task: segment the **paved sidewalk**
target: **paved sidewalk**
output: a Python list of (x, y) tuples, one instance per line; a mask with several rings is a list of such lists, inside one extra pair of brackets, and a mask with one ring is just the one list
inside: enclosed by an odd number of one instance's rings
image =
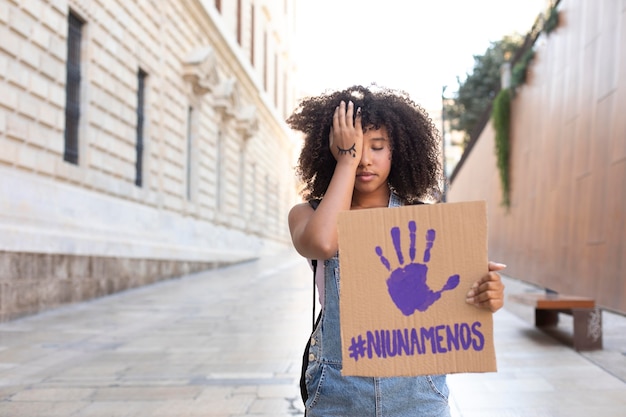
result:
[[(449, 376), (449, 384), (452, 395), (451, 405), (453, 417), (587, 417), (595, 416), (610, 417), (626, 417), (626, 383), (571, 348), (533, 327), (531, 323), (523, 320), (506, 309), (494, 314), (494, 335), (498, 368), (498, 373), (474, 374), (457, 374)], [(623, 355), (619, 360), (626, 361)]]
[[(285, 417), (302, 415), (298, 384), (302, 351), (310, 329), (310, 270), (305, 262), (291, 251), (280, 256), (197, 274), (58, 309), (0, 325), (0, 417), (163, 417), (238, 416)], [(452, 416), (474, 417), (545, 416), (585, 416), (624, 417), (626, 413), (626, 383), (574, 351), (535, 329), (526, 321), (504, 309), (495, 315), (495, 336), (499, 373), (450, 375)]]

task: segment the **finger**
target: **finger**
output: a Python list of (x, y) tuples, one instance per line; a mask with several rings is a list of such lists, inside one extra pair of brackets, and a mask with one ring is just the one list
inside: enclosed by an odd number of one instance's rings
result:
[(504, 302), (502, 294), (498, 292), (485, 292), (473, 297), (467, 298), (466, 302), (477, 307), (484, 308), (494, 312), (501, 308), (504, 304)]
[(479, 281), (479, 285), (483, 285), (488, 284), (503, 286), (502, 280), (500, 275), (496, 272), (495, 271), (491, 271), (480, 279)]
[(474, 283), (466, 295), (468, 298), (477, 296), (479, 294), (488, 291), (493, 291), (501, 293), (503, 295), (505, 286), (501, 280), (501, 277), (496, 272), (491, 272), (479, 280)]
[(361, 109), (360, 106), (357, 110), (357, 113), (355, 121), (355, 129), (358, 131), (362, 131), (362, 120)]
[(333, 116), (333, 126), (336, 128), (340, 127), (339, 126), (339, 120), (340, 110), (340, 106), (337, 106), (335, 109)]
[(346, 105), (343, 99), (340, 103), (338, 110), (338, 127), (341, 128), (345, 128), (346, 124)]
[(329, 145), (331, 149), (334, 141), (333, 131), (333, 127), (331, 125), (329, 136)]
[(347, 128), (348, 127), (353, 127), (354, 123), (353, 124), (354, 108), (354, 103), (350, 100), (348, 103), (347, 107), (345, 120)]
[(488, 283), (484, 283), (478, 286), (474, 286), (470, 289), (466, 295), (466, 299), (481, 297), (481, 301), (484, 301), (484, 294), (488, 294), (488, 296), (492, 296), (495, 298), (502, 298), (504, 293), (504, 286), (500, 283), (494, 283), (490, 282)]
[(487, 290), (489, 291), (484, 291), (477, 294), (473, 297), (472, 303), (477, 304), (488, 302), (492, 300), (500, 300), (503, 298), (503, 294), (499, 291), (495, 290)]
[(485, 283), (492, 282), (496, 282), (500, 283), (502, 282), (501, 277), (498, 273), (494, 271), (491, 271), (482, 277), (472, 285), (472, 288), (475, 288)]
[(503, 300), (497, 299), (499, 300), (490, 300), (487, 302), (480, 303), (476, 305), (477, 307), (486, 309), (492, 312), (496, 312), (498, 310), (503, 307), (504, 303), (503, 304)]
[(503, 269), (506, 268), (506, 265), (504, 264), (491, 261), (488, 263), (489, 271), (498, 271)]

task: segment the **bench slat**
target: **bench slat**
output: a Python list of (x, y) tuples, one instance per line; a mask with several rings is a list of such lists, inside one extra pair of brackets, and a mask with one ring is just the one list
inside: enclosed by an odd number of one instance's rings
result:
[(509, 296), (509, 298), (520, 303), (531, 305), (538, 309), (565, 309), (586, 308), (595, 309), (595, 300), (589, 298), (557, 294), (533, 293), (524, 293), (522, 294), (513, 294)]

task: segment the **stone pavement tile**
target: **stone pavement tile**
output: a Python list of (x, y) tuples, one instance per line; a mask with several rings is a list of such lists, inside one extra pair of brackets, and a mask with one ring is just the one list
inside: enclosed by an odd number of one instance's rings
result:
[(67, 417), (72, 415), (85, 406), (83, 403), (70, 401), (67, 402), (63, 401), (27, 401), (29, 402), (5, 400), (0, 403), (0, 416), (13, 417)]
[(195, 398), (194, 403), (202, 409), (207, 408), (213, 408), (212, 413), (222, 413), (227, 412), (234, 414), (245, 412), (257, 397), (255, 392), (242, 392), (237, 390), (235, 386), (208, 386), (203, 388), (201, 393)]
[(623, 391), (624, 387), (624, 383), (617, 378), (606, 377), (603, 375), (595, 378), (592, 372), (585, 372), (582, 378), (580, 374), (576, 377), (568, 377), (558, 378), (554, 377), (550, 378), (550, 382), (556, 391), (567, 391), (571, 392), (576, 391), (587, 391), (591, 392), (596, 391), (602, 391), (603, 395), (612, 391), (620, 392), (626, 397), (626, 393)]
[(86, 400), (92, 396), (94, 392), (94, 388), (82, 388), (70, 387), (68, 388), (31, 388), (20, 391), (11, 397), (11, 401), (17, 402), (20, 401), (31, 401), (35, 402), (48, 401), (52, 402), (60, 400), (66, 401), (82, 401)]
[(18, 392), (29, 388), (29, 385), (10, 384), (11, 382), (0, 378), (0, 401), (8, 400), (11, 397)]
[(510, 393), (499, 398), (495, 401), (479, 402), (472, 404), (466, 404), (460, 407), (461, 413), (457, 416), (468, 417), (492, 417), (513, 416), (526, 417), (530, 416), (549, 417), (588, 417), (592, 416), (613, 417), (624, 417), (624, 406), (603, 404), (598, 401), (588, 405), (584, 401), (574, 400), (570, 397), (561, 395), (529, 393), (529, 394)]
[[(474, 409), (465, 409), (462, 415), (464, 417), (569, 417), (569, 414), (560, 414), (557, 404), (553, 407), (549, 408), (520, 407), (517, 405), (515, 406), (511, 406), (506, 409), (486, 409), (483, 407), (478, 407)], [(456, 416), (454, 413), (452, 417)], [(456, 414), (459, 416), (462, 414)]]
[(259, 386), (257, 390), (257, 394), (259, 398), (291, 398), (300, 396), (298, 384), (294, 383), (289, 385), (265, 385)]
[(67, 381), (78, 380), (83, 381), (93, 379), (96, 375), (98, 380), (106, 379), (111, 381), (115, 381), (120, 373), (124, 371), (129, 366), (124, 363), (117, 363), (113, 362), (109, 363), (94, 363), (89, 360), (84, 360), (86, 361), (69, 364), (64, 364), (65, 368), (61, 370), (56, 369), (50, 370), (47, 373), (54, 375), (46, 379), (46, 381)]
[(626, 413), (624, 406), (606, 405), (601, 404), (592, 406), (578, 405), (574, 407), (562, 406), (557, 406), (559, 413), (555, 416), (561, 417), (565, 416), (570, 417), (587, 417), (591, 416), (614, 417), (624, 417)]
[[(259, 399), (253, 405), (250, 410), (250, 412), (255, 414), (259, 413), (268, 414), (272, 414), (267, 412), (267, 407), (271, 405), (271, 403), (261, 404), (257, 404), (259, 400), (270, 399), (278, 400), (280, 405), (287, 405), (286, 409), (284, 409), (284, 413), (278, 415), (304, 415), (304, 406), (301, 399), (299, 387), (299, 381), (295, 381), (288, 385), (264, 385), (258, 387), (257, 395)], [(276, 411), (272, 407), (271, 411)]]
[(247, 413), (255, 398), (253, 395), (241, 395), (237, 394), (225, 398), (221, 397), (212, 398), (209, 402), (205, 399), (201, 399), (194, 401), (186, 401), (176, 400), (163, 403), (163, 406), (153, 412), (150, 417), (205, 417), (227, 416)]
[(153, 415), (156, 411), (163, 407), (163, 402), (147, 401), (103, 401), (99, 402), (83, 402), (83, 407), (67, 417), (148, 417)]
[(260, 399), (256, 399), (251, 405), (248, 411), (249, 416), (250, 415), (264, 414), (278, 416), (288, 415), (295, 410), (293, 402), (285, 398), (262, 398)]
[(125, 401), (123, 400), (135, 401), (139, 400), (144, 401), (152, 401), (185, 400), (192, 400), (198, 396), (202, 391), (202, 387), (192, 386), (123, 386), (117, 386), (115, 387), (109, 387), (97, 388), (92, 396), (92, 400), (97, 401)]
[[(42, 347), (31, 347), (30, 342), (24, 341), (22, 345), (10, 346), (4, 346), (0, 351), (0, 363), (7, 364), (24, 363), (38, 359), (45, 355), (49, 354), (49, 350)], [(6, 332), (2, 332), (2, 337), (5, 339), (9, 339), (12, 337), (6, 335)], [(15, 336), (15, 340), (24, 337), (20, 334)], [(28, 346), (28, 350), (24, 348)]]
[(252, 385), (240, 385), (233, 388), (232, 389), (232, 393), (237, 394), (256, 394), (259, 388), (258, 386)]

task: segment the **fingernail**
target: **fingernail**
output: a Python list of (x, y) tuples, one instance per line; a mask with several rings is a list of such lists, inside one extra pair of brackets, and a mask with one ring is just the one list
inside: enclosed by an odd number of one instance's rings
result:
[(473, 297), (475, 294), (476, 293), (472, 290), (471, 290), (467, 293), (466, 297), (469, 298)]
[(469, 297), (467, 298), (466, 299), (466, 303), (470, 304), (474, 304), (474, 299), (473, 297)]

